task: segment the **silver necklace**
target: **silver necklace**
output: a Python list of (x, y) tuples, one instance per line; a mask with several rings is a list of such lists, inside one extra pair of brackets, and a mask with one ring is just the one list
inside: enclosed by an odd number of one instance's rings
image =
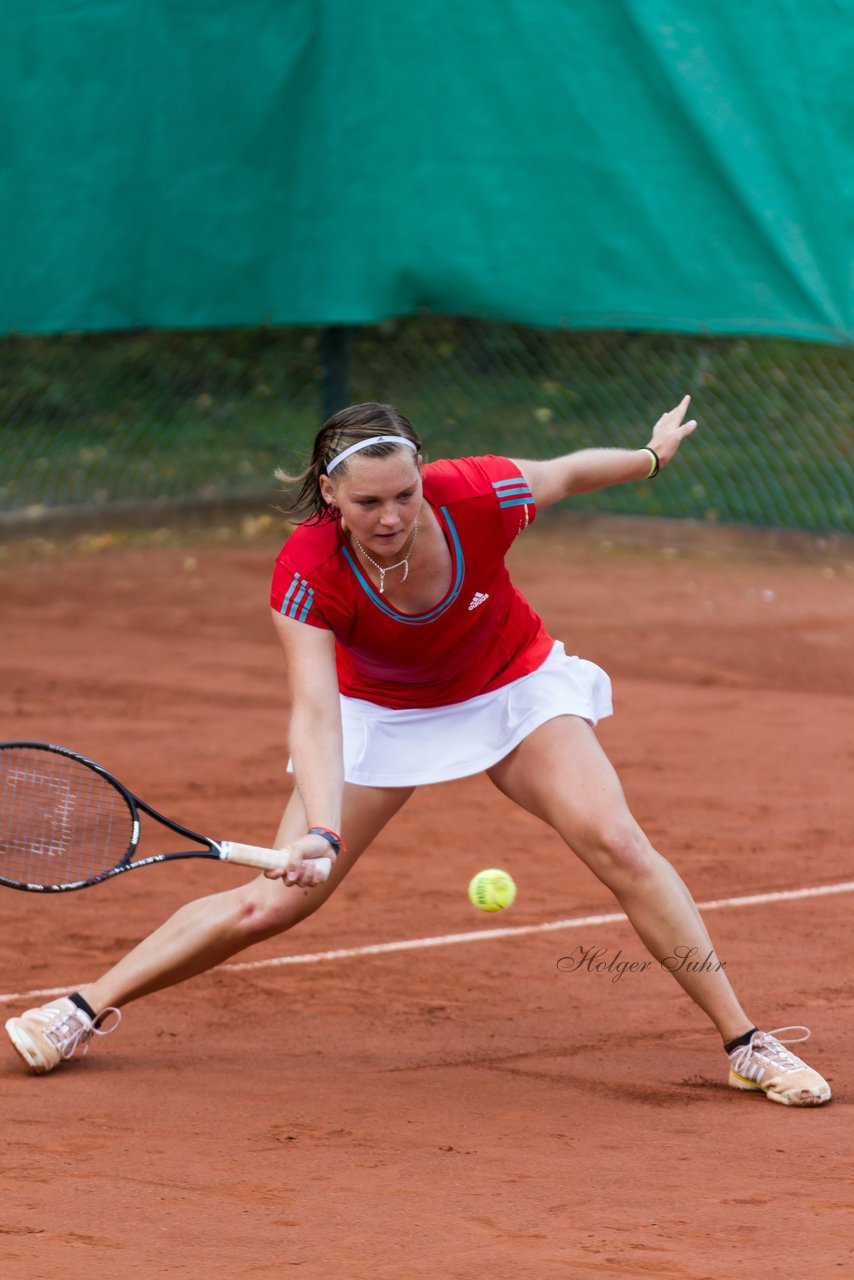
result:
[(418, 521), (416, 517), (413, 527), (412, 537), (407, 554), (402, 560), (390, 566), (384, 567), (377, 563), (365, 550), (358, 538), (353, 535), (353, 540), (360, 554), (378, 571), (380, 576), (379, 587), (379, 593), (384, 595), (384, 580), (386, 573), (404, 566), (403, 582), (407, 581), (409, 570), (409, 559), (413, 550), (418, 530)]

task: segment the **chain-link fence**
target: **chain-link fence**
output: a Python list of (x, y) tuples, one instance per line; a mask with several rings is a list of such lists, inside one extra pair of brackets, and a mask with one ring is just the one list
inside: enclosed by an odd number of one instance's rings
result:
[(0, 514), (8, 520), (61, 507), (134, 502), (211, 499), (255, 494), (267, 501), (275, 465), (299, 465), (327, 408), (365, 400), (393, 401), (413, 420), (425, 440), (427, 457), (487, 452), (542, 458), (591, 444), (635, 447), (645, 442), (656, 417), (690, 391), (701, 427), (673, 467), (652, 484), (630, 485), (573, 500), (578, 508), (854, 533), (854, 358), (850, 349), (772, 340), (716, 339), (644, 333), (551, 331), (459, 319), (424, 317), (353, 330), (275, 329), (88, 335), (0, 339)]

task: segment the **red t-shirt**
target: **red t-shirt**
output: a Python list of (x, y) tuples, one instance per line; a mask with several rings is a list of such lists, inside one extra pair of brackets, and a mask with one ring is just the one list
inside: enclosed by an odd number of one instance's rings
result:
[(391, 708), (431, 707), (455, 703), (494, 690), (538, 668), (553, 644), (541, 621), (511, 582), (503, 557), (517, 535), (536, 517), (531, 490), (516, 466), (506, 458), (487, 456), (426, 464), (423, 471), (424, 495), (438, 517), (452, 556), (452, 579), (449, 591), (430, 611), (416, 615), (402, 613), (380, 596), (345, 541), (337, 519), (296, 528), (276, 560), (271, 591), (271, 607), (286, 616), (334, 633), (340, 693)]

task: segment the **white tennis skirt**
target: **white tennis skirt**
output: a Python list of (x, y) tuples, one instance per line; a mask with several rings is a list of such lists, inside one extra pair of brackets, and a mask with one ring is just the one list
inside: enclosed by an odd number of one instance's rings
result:
[(496, 764), (538, 726), (561, 715), (579, 716), (592, 725), (612, 713), (611, 683), (607, 674), (592, 662), (566, 654), (563, 644), (556, 641), (549, 655), (537, 670), (496, 690), (462, 702), (434, 708), (389, 709), (367, 701), (341, 696), (346, 781), (364, 786), (407, 787), (441, 782), (476, 774)]

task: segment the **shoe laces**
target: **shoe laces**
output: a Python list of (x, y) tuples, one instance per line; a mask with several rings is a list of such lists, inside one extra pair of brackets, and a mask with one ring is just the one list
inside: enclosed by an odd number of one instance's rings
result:
[[(760, 1055), (763, 1061), (783, 1072), (790, 1072), (801, 1070), (805, 1065), (799, 1058), (783, 1046), (787, 1044), (800, 1043), (810, 1038), (811, 1033), (808, 1028), (801, 1026), (791, 1026), (777, 1029), (773, 1031), (755, 1033), (750, 1042), (737, 1048), (730, 1057), (732, 1068), (737, 1073), (743, 1069), (754, 1054)], [(804, 1034), (793, 1036), (784, 1034), (793, 1032), (801, 1032)]]
[[(45, 1030), (45, 1034), (58, 1048), (62, 1059), (69, 1060), (82, 1045), (83, 1057), (88, 1053), (89, 1044), (93, 1035), (104, 1036), (110, 1034), (118, 1028), (122, 1018), (121, 1011), (115, 1007), (109, 1007), (98, 1013), (94, 1019), (90, 1019), (84, 1011), (75, 1007), (74, 1013), (64, 1011), (60, 1021)], [(102, 1022), (111, 1014), (116, 1014), (115, 1021), (107, 1028), (102, 1027)]]

